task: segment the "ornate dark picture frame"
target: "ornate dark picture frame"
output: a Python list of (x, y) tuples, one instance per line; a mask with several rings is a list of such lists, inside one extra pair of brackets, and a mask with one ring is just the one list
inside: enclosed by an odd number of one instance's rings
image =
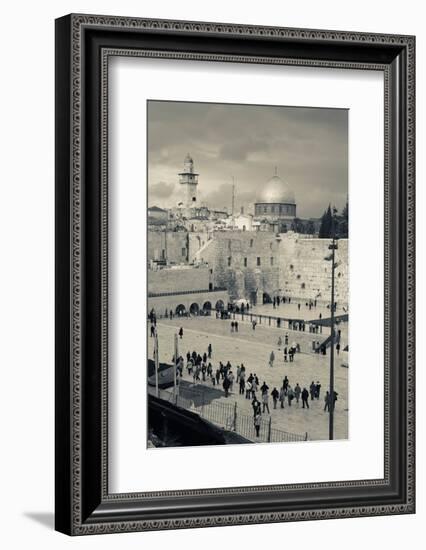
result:
[[(332, 518), (415, 513), (414, 408), (414, 292), (415, 40), (413, 36), (385, 35), (194, 22), (83, 15), (68, 15), (56, 21), (56, 474), (56, 530), (74, 535)], [(107, 448), (108, 363), (107, 346), (107, 227), (107, 195), (108, 191), (107, 146), (108, 101), (107, 92), (108, 58), (116, 55), (326, 67), (383, 71), (385, 86), (385, 140), (384, 144), (385, 174), (385, 393), (384, 479), (340, 482), (122, 494), (109, 494), (108, 489)]]

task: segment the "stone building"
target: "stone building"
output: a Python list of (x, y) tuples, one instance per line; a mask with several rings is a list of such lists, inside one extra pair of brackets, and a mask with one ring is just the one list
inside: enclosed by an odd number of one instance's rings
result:
[(194, 168), (194, 162), (192, 158), (188, 153), (184, 160), (184, 167), (183, 172), (179, 173), (179, 182), (181, 189), (181, 204), (184, 209), (189, 209), (197, 207), (197, 194), (198, 178), (199, 174), (195, 173)]

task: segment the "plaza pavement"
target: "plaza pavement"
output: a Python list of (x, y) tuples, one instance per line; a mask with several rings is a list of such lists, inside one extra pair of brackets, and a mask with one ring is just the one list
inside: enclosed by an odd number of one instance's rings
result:
[[(321, 356), (310, 352), (311, 341), (317, 336), (305, 332), (293, 331), (258, 324), (254, 332), (249, 322), (239, 322), (239, 333), (230, 333), (230, 320), (221, 320), (214, 317), (202, 317), (164, 319), (157, 321), (160, 362), (171, 363), (174, 350), (174, 334), (183, 326), (183, 338), (178, 341), (180, 355), (184, 357), (186, 367), (186, 352), (195, 350), (202, 355), (210, 342), (213, 349), (211, 361), (214, 373), (221, 360), (225, 365), (229, 359), (235, 376), (237, 366), (243, 363), (246, 368), (246, 375), (256, 372), (261, 386), (265, 380), (271, 393), (274, 387), (281, 388), (284, 375), (287, 375), (291, 386), (299, 385), (308, 389), (312, 381), (322, 383), (320, 400), (309, 401), (310, 409), (303, 409), (301, 400), (297, 406), (294, 399), (291, 408), (286, 401), (284, 409), (273, 409), (271, 396), (269, 402), (272, 421), (272, 427), (301, 435), (307, 432), (310, 440), (321, 440), (328, 439), (328, 413), (324, 412), (324, 396), (329, 384), (329, 355)], [(341, 352), (339, 356), (335, 355), (335, 389), (338, 394), (335, 412), (335, 439), (348, 439), (348, 379), (349, 369), (341, 366), (348, 361), (347, 353)], [(226, 399), (221, 385), (213, 387), (212, 381), (197, 382), (196, 389), (201, 391), (203, 385), (206, 396), (218, 402), (231, 403), (237, 402), (238, 412), (252, 416), (251, 401), (238, 394), (239, 386), (234, 382), (233, 392)], [(302, 352), (297, 354), (293, 363), (284, 363), (282, 351), (277, 348), (278, 335), (283, 337), (287, 331), (289, 335), (289, 343), (300, 342)], [(148, 349), (149, 357), (153, 357), (153, 338), (148, 337)], [(273, 368), (269, 367), (269, 356), (273, 349), (276, 357)], [(184, 367), (185, 384), (193, 382)], [(269, 313), (263, 313), (273, 315), (271, 305)], [(256, 395), (260, 400), (260, 391)]]

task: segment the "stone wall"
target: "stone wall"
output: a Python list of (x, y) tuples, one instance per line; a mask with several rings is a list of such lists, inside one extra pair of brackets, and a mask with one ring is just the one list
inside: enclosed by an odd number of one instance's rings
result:
[[(271, 232), (216, 231), (194, 255), (194, 260), (207, 262), (212, 272), (213, 286), (227, 288), (232, 299), (244, 298), (262, 303), (264, 298), (273, 298), (274, 295), (287, 296), (297, 299), (310, 299), (328, 303), (330, 298), (331, 278), (331, 263), (323, 259), (331, 253), (328, 249), (331, 240), (326, 239), (308, 238), (291, 232), (278, 235)], [(336, 301), (343, 305), (348, 305), (348, 240), (342, 238), (339, 242), (335, 260), (341, 264), (336, 268)]]
[[(331, 240), (312, 238), (291, 232), (277, 234), (271, 231), (234, 231), (167, 232), (167, 257), (169, 262), (182, 265), (207, 263), (208, 267), (200, 265), (198, 275), (193, 279), (192, 271), (182, 272), (178, 275), (155, 275), (150, 284), (150, 291), (155, 293), (154, 288), (182, 290), (217, 288), (227, 288), (232, 299), (245, 298), (258, 303), (275, 295), (289, 296), (295, 299), (306, 300), (310, 299), (328, 303), (330, 299), (331, 279), (331, 263), (323, 259), (331, 253), (328, 249)], [(349, 268), (348, 263), (348, 239), (340, 239), (336, 253), (336, 261), (340, 263), (336, 270), (336, 286), (335, 291), (336, 301), (341, 305), (348, 305)], [(148, 259), (160, 259), (166, 237), (165, 232), (148, 232)]]
[[(281, 279), (280, 285), (286, 295), (296, 298), (307, 299), (316, 299), (321, 302), (329, 303), (331, 291), (331, 262), (324, 259), (332, 253), (329, 249), (330, 239), (304, 238), (294, 234), (287, 237), (283, 243), (282, 253), (280, 257), (281, 267), (280, 275)], [(349, 300), (349, 284), (348, 239), (342, 239), (337, 242), (338, 246), (335, 256), (337, 266), (335, 270), (335, 300), (342, 305), (347, 305)]]
[(214, 232), (211, 239), (197, 252), (195, 259), (208, 263), (212, 271), (214, 287), (226, 287), (233, 299), (242, 298), (262, 300), (264, 292), (272, 295), (278, 292), (279, 286), (279, 242), (273, 232), (259, 232), (235, 231), (218, 231)]
[(210, 282), (210, 271), (208, 266), (184, 266), (164, 268), (155, 270), (148, 269), (148, 294), (154, 294), (199, 291), (208, 291)]

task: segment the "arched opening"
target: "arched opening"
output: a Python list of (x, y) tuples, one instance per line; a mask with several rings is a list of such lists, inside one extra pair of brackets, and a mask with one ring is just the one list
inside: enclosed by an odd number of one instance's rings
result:
[(199, 307), (197, 303), (192, 303), (190, 307), (190, 311), (191, 315), (198, 315), (199, 313)]
[(212, 305), (210, 301), (206, 301), (203, 306), (203, 311), (208, 314), (210, 314), (212, 307)]
[(215, 307), (216, 311), (223, 311), (224, 309), (224, 302), (222, 300), (218, 300), (216, 303)]
[(264, 292), (263, 295), (263, 304), (270, 303), (272, 303), (272, 300), (269, 294)]
[(176, 308), (176, 315), (181, 316), (185, 314), (186, 313), (186, 309), (184, 305), (183, 304), (179, 304)]

